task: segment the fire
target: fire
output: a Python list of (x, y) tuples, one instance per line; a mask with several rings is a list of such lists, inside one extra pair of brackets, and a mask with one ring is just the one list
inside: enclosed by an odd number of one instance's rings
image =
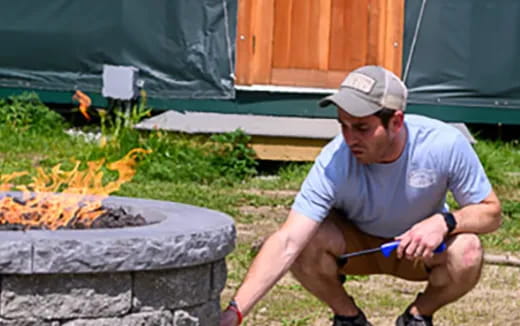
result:
[(26, 172), (17, 172), (6, 175), (0, 175), (0, 191), (18, 190), (23, 192), (22, 200), (7, 196), (0, 199), (0, 224), (20, 224), (27, 228), (38, 227), (54, 230), (75, 223), (80, 223), (88, 227), (97, 217), (104, 213), (102, 209), (102, 201), (111, 193), (119, 189), (122, 184), (132, 179), (135, 174), (135, 165), (139, 154), (147, 154), (152, 151), (138, 148), (132, 150), (118, 161), (106, 164), (107, 169), (118, 172), (118, 179), (104, 184), (102, 168), (105, 164), (104, 160), (88, 162), (86, 169), (80, 170), (81, 162), (76, 161), (74, 167), (69, 171), (61, 170), (61, 164), (54, 166), (48, 174), (39, 167), (36, 176), (32, 177), (32, 182), (26, 185), (15, 186), (11, 183), (16, 178), (29, 174)]
[(91, 118), (87, 111), (90, 106), (91, 106), (92, 102), (89, 96), (79, 90), (77, 90), (73, 96), (72, 98), (80, 103), (79, 109), (82, 115), (88, 120), (92, 119)]

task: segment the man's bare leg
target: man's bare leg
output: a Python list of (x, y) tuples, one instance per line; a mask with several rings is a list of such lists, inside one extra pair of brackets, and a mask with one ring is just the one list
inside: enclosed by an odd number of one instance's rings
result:
[(359, 312), (352, 299), (347, 293), (344, 288), (338, 277), (338, 266), (336, 260), (338, 256), (346, 251), (346, 247), (343, 233), (329, 218), (323, 222), (315, 236), (308, 245), (302, 252), (291, 268), (291, 271), (298, 281), (310, 292), (330, 307), (335, 314), (346, 316), (356, 316)]
[(415, 302), (410, 306), (410, 313), (416, 315), (432, 316), (438, 309), (460, 298), (471, 290), (478, 282), (481, 273), (483, 262), (483, 252), (480, 241), (476, 235), (472, 234), (458, 234), (449, 241), (447, 252), (441, 261), (436, 261), (435, 256), (431, 262), (433, 267), (430, 275), (428, 284), (423, 294), (417, 298)]

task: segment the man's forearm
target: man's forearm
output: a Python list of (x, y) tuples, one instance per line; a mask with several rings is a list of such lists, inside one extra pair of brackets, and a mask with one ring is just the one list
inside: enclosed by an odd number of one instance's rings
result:
[(501, 212), (500, 203), (493, 191), (485, 200), (478, 204), (469, 205), (453, 212), (452, 212), (457, 222), (457, 226), (452, 233), (472, 233), (481, 234), (495, 231), (501, 225)]
[(237, 305), (245, 316), (252, 308), (268, 291), (288, 270), (299, 254), (319, 227), (319, 223), (312, 220), (292, 210), (281, 229), (276, 232), (265, 242), (250, 268), (243, 283), (237, 292), (235, 298)]
[(243, 314), (247, 315), (252, 308), (268, 291), (288, 270), (295, 259), (296, 256), (288, 246), (286, 236), (280, 232), (276, 232), (265, 242), (250, 268), (242, 285), (236, 294), (235, 298)]

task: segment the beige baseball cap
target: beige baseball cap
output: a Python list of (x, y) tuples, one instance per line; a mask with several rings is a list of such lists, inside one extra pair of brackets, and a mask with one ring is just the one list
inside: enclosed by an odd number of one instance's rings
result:
[(382, 67), (373, 65), (360, 67), (349, 73), (336, 93), (320, 100), (319, 105), (323, 107), (334, 104), (351, 115), (357, 117), (363, 117), (371, 115), (384, 108), (396, 110), (405, 111), (408, 91), (404, 83), (392, 72)]

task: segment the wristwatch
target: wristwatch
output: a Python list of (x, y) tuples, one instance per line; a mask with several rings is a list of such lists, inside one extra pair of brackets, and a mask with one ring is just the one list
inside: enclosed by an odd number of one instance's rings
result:
[(448, 235), (456, 228), (457, 224), (456, 220), (454, 216), (451, 212), (442, 212), (441, 214), (443, 217), (446, 224), (448, 228)]

